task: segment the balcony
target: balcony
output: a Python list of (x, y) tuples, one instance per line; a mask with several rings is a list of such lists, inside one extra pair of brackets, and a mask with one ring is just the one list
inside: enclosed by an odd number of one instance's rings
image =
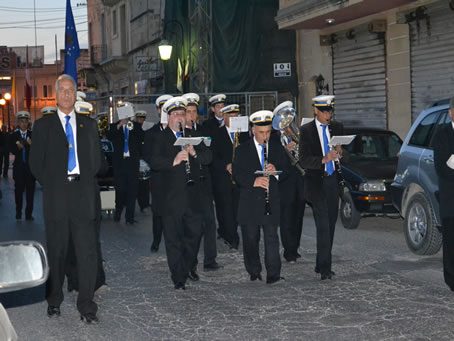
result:
[(96, 65), (100, 65), (102, 61), (106, 59), (107, 57), (107, 46), (104, 44), (100, 45), (94, 45), (90, 47), (90, 59), (91, 65), (95, 66)]

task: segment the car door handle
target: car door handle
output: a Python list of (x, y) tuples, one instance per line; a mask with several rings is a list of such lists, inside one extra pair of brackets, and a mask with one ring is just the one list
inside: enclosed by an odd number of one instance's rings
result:
[(425, 162), (430, 164), (434, 163), (434, 160), (432, 156), (426, 156), (428, 157), (424, 157), (423, 160)]

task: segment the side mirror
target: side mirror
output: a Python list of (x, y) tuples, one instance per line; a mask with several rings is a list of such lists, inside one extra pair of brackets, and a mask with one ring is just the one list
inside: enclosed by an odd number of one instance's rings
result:
[(33, 241), (12, 241), (10, 242), (4, 242), (0, 243), (0, 293), (18, 290), (37, 286), (42, 284), (47, 280), (49, 273), (48, 261), (44, 249), (40, 243)]

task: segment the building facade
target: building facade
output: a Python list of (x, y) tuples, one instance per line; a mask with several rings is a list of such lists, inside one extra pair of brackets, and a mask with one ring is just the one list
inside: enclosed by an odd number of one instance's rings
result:
[(454, 95), (454, 31), (454, 0), (391, 0), (387, 1), (369, 0), (280, 0), (280, 8), (275, 19), (281, 29), (297, 30), (297, 60), (300, 111), (307, 117), (312, 116), (311, 99), (316, 93), (327, 92), (336, 95), (335, 117), (347, 125), (376, 127), (390, 129), (405, 137), (413, 121), (421, 111), (437, 100), (448, 98)]

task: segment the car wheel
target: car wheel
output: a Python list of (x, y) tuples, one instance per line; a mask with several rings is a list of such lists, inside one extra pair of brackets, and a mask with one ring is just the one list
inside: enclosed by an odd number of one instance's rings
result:
[(422, 192), (417, 193), (411, 198), (406, 211), (404, 222), (404, 233), (408, 247), (413, 252), (420, 255), (432, 255), (436, 253), (440, 250), (442, 243), (442, 235), (436, 226), (434, 213), (428, 200)]
[(341, 221), (345, 229), (355, 229), (358, 227), (360, 220), (360, 212), (356, 208), (350, 193), (346, 192), (343, 196), (341, 202), (340, 211), (340, 215)]

